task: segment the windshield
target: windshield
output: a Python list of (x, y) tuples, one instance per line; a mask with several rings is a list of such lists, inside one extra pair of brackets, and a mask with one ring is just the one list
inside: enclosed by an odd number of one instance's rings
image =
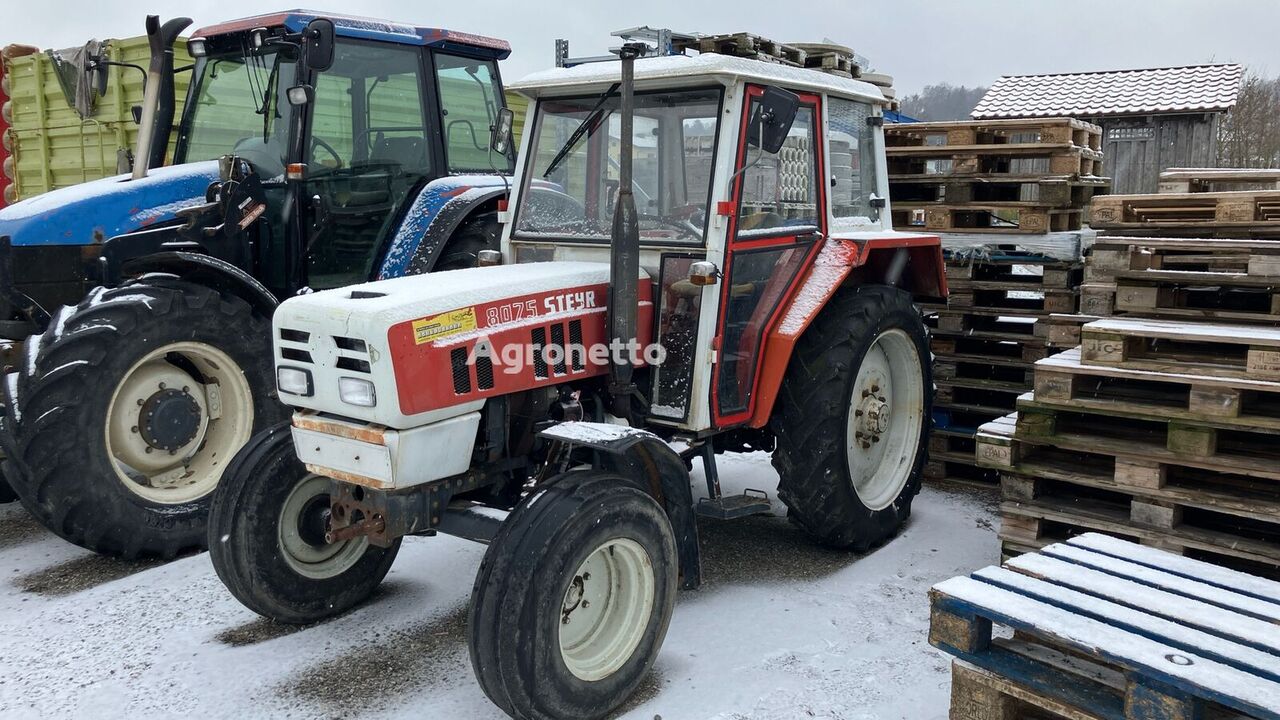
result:
[(294, 79), (294, 60), (283, 53), (292, 51), (271, 49), (247, 55), (239, 50), (210, 56), (199, 66), (195, 89), (184, 119), (180, 147), (185, 149), (184, 162), (215, 159), (233, 152), (254, 164), (263, 178), (268, 180), (283, 175), (288, 144), (290, 106), (284, 93)]
[[(618, 94), (539, 101), (535, 124), (535, 133), (524, 178), (525, 185), (516, 217), (517, 236), (608, 241), (619, 171), (620, 123)], [(640, 220), (641, 241), (650, 244), (700, 244), (705, 238), (721, 93), (719, 89), (637, 93), (633, 131), (633, 191)]]

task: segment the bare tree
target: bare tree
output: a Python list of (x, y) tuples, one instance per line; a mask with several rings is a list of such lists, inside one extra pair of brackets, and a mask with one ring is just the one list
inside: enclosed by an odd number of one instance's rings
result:
[(1218, 166), (1223, 167), (1248, 168), (1280, 168), (1280, 77), (1268, 78), (1251, 71), (1243, 81), (1237, 103), (1219, 124), (1218, 143)]
[(929, 121), (968, 120), (973, 109), (985, 94), (988, 88), (957, 86), (945, 83), (925, 86), (921, 92), (909, 95), (901, 99), (901, 114), (920, 120)]

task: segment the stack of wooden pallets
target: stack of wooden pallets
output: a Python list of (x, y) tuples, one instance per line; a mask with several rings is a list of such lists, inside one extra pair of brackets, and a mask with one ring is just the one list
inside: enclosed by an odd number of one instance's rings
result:
[(1200, 192), (1100, 196), (1092, 200), (1090, 226), (1097, 230), (1133, 236), (1244, 238), (1280, 238), (1280, 190)]
[(950, 716), (952, 720), (1205, 720), (1280, 719), (1280, 583), (1097, 534), (1087, 534), (1007, 562), (937, 584), (931, 591), (930, 644), (954, 656)]
[(1078, 325), (1080, 347), (1035, 363), (1034, 391), (1017, 399), (1017, 412), (982, 426), (976, 437), (977, 460), (981, 466), (1000, 470), (1004, 498), (1001, 535), (1006, 555), (1024, 552), (1086, 530), (1097, 530), (1270, 576), (1280, 577), (1280, 329), (1280, 242), (1105, 238), (1099, 240), (1086, 270), (1088, 279), (1115, 283), (1095, 305), (1084, 301), (1084, 311), (1107, 317)]
[(1070, 118), (914, 123), (886, 125), (885, 134), (894, 226), (919, 227), (934, 232), (1035, 233), (1080, 230), (1084, 211), (1094, 193), (1107, 187), (1110, 181), (1102, 174), (1101, 127)]
[(1078, 288), (1083, 272), (1076, 242), (1070, 252), (1050, 255), (1015, 245), (989, 245), (946, 250), (949, 297), (946, 305), (921, 305), (932, 334), (931, 347), (934, 354), (934, 425), (925, 477), (930, 480), (970, 481), (996, 485), (999, 473), (977, 466), (974, 437), (980, 425), (1014, 411), (1017, 398), (1032, 389), (1034, 363), (1064, 348), (1050, 334), (1049, 317), (1076, 317)]

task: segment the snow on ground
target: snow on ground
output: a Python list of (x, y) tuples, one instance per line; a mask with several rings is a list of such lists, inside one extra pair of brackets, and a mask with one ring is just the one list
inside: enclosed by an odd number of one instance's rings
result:
[[(204, 718), (277, 717), (502, 718), (474, 682), (466, 647), (466, 604), (484, 547), (449, 537), (407, 539), (383, 588), (370, 603), (340, 618), (303, 629), (272, 625), (238, 604), (220, 584), (205, 553), (166, 563), (129, 563), (101, 558), (61, 541), (37, 526), (15, 503), (0, 510), (0, 718), (200, 716)], [(775, 499), (777, 516), (701, 525), (706, 583), (701, 590), (681, 593), (667, 639), (651, 676), (620, 717), (630, 720), (813, 720), (942, 720), (948, 716), (949, 658), (928, 646), (928, 588), (938, 581), (998, 562), (994, 494), (965, 488), (925, 488), (906, 529), (889, 544), (863, 557), (818, 548), (784, 518)], [(720, 470), (726, 494), (753, 487), (774, 494), (777, 480), (766, 455), (723, 455)]]

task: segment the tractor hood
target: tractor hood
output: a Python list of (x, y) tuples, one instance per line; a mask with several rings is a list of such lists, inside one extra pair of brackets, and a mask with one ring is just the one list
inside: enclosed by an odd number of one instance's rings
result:
[(120, 175), (51, 191), (0, 210), (0, 236), (9, 236), (14, 246), (52, 245), (86, 245), (100, 243), (112, 237), (173, 220), (179, 210), (204, 203), (207, 187), (220, 177), (216, 160), (153, 169), (146, 178), (132, 180), (129, 175)]
[[(485, 397), (604, 372), (606, 368), (568, 367), (535, 377), (533, 369), (517, 375), (500, 368), (482, 381), (464, 361), (479, 342), (490, 342), (495, 353), (508, 346), (575, 343), (586, 345), (608, 341), (603, 325), (610, 275), (608, 263), (576, 262), (547, 262), (466, 269), (392, 279), (293, 297), (282, 303), (273, 316), (276, 366), (305, 372), (312, 394), (292, 394), (282, 388), (281, 400), (293, 406), (396, 428), (408, 428), (477, 410)], [(371, 382), (377, 405), (364, 407), (348, 403), (340, 396), (339, 385), (356, 379)], [(652, 317), (651, 284), (641, 271), (639, 279), (641, 316), (645, 329)]]

